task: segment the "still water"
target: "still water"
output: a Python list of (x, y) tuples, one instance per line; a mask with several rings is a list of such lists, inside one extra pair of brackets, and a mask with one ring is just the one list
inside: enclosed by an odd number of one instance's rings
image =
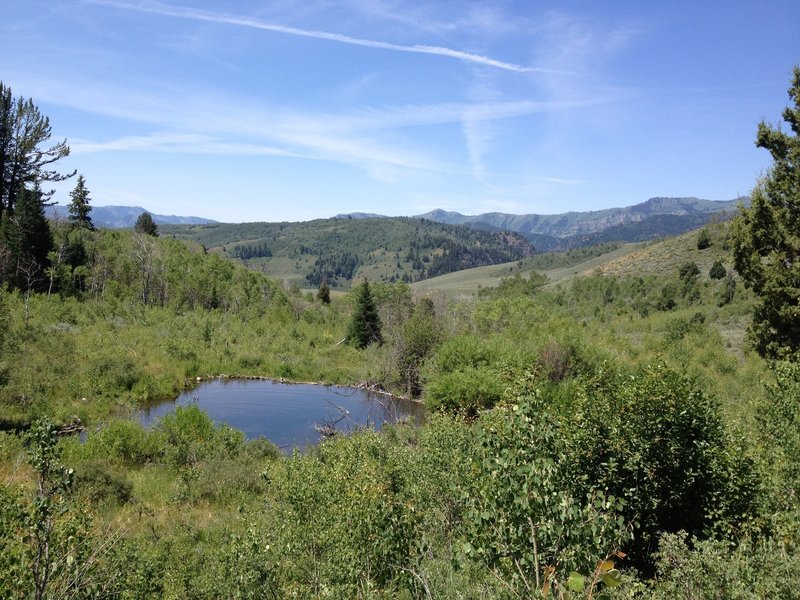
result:
[(207, 413), (216, 423), (224, 423), (243, 432), (250, 439), (264, 436), (285, 451), (318, 443), (322, 436), (319, 430), (331, 427), (344, 433), (363, 427), (380, 428), (382, 424), (408, 419), (418, 423), (423, 419), (423, 408), (418, 404), (353, 388), (304, 384), (291, 384), (260, 380), (219, 379), (207, 382), (181, 395), (175, 400), (153, 405), (140, 411), (139, 416), (141, 424), (150, 425), (179, 406), (195, 404)]

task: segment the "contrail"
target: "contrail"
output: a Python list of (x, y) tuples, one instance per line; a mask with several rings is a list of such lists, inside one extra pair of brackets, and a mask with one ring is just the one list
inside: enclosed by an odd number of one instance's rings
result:
[(439, 46), (423, 45), (406, 45), (354, 37), (330, 32), (309, 30), (264, 22), (248, 18), (196, 9), (169, 5), (157, 2), (138, 3), (121, 0), (88, 0), (92, 3), (112, 7), (185, 19), (231, 25), (341, 43), (358, 46), (402, 52), (442, 56), (516, 72), (525, 73), (539, 72), (544, 73), (557, 72), (550, 69), (527, 67), (479, 55)]

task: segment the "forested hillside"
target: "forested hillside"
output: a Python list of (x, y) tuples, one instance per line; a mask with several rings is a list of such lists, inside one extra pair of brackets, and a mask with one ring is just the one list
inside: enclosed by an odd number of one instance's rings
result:
[(163, 227), (164, 234), (200, 243), (210, 251), (244, 261), (250, 267), (271, 276), (305, 287), (318, 287), (324, 280), (332, 287), (349, 288), (354, 280), (364, 278), (373, 281), (390, 283), (400, 281), (408, 283), (467, 268), (513, 261), (533, 254), (535, 249), (523, 236), (505, 231), (484, 232), (462, 227), (409, 218), (364, 218), (360, 219), (331, 219), (297, 223), (261, 223), (225, 224), (185, 227)]

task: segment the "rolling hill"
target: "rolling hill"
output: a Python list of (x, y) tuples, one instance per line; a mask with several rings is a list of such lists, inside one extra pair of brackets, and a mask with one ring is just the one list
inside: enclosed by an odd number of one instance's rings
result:
[(698, 231), (692, 231), (650, 242), (603, 244), (561, 252), (544, 253), (513, 262), (476, 268), (448, 274), (414, 283), (411, 287), (422, 293), (437, 291), (456, 296), (470, 295), (482, 288), (495, 287), (505, 278), (517, 275), (525, 277), (534, 270), (547, 276), (550, 285), (587, 275), (598, 273), (618, 276), (675, 275), (682, 264), (690, 260), (698, 265), (702, 278), (706, 278), (711, 265), (718, 260), (729, 270), (733, 267), (728, 243), (728, 223), (719, 223), (708, 226), (713, 245), (703, 250), (697, 248)]
[(318, 287), (324, 279), (333, 287), (348, 288), (353, 280), (365, 278), (371, 281), (393, 282), (398, 281), (412, 282), (464, 269), (519, 260), (534, 253), (534, 247), (521, 235), (506, 231), (482, 231), (415, 218), (396, 217), (392, 218), (337, 218), (295, 223), (261, 223), (221, 224), (161, 227), (162, 234), (197, 242), (205, 246), (209, 251), (222, 253), (268, 275), (302, 287)]

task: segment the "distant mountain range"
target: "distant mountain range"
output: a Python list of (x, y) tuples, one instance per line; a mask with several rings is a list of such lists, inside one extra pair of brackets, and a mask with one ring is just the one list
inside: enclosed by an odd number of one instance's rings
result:
[[(570, 212), (550, 215), (530, 214), (521, 215), (497, 212), (469, 215), (438, 209), (412, 218), (423, 219), (443, 224), (463, 226), (487, 233), (513, 232), (524, 236), (539, 252), (589, 246), (598, 243), (613, 241), (633, 242), (650, 240), (679, 234), (702, 226), (711, 220), (726, 220), (735, 215), (740, 204), (749, 204), (749, 199), (745, 197), (726, 201), (713, 201), (691, 197), (679, 198), (656, 197), (632, 206), (582, 212)], [(116, 206), (94, 206), (91, 215), (95, 226), (107, 228), (131, 228), (145, 209), (138, 207)], [(160, 215), (151, 213), (156, 223), (163, 225), (193, 225), (216, 224), (213, 220), (191, 216)], [(360, 220), (388, 218), (375, 213), (355, 212), (336, 215), (333, 220)], [(50, 218), (67, 218), (67, 207), (57, 205), (48, 208)]]
[[(125, 206), (93, 206), (90, 216), (95, 227), (102, 228), (132, 228), (141, 214), (145, 212), (145, 208)], [(180, 225), (212, 224), (218, 222), (200, 217), (188, 216), (161, 215), (150, 213), (157, 224)], [(66, 219), (68, 215), (67, 206), (54, 205), (47, 208), (47, 217), (53, 219)]]
[[(570, 212), (550, 215), (528, 214), (521, 215), (493, 212), (470, 216), (438, 209), (415, 217), (445, 224), (460, 225), (487, 232), (512, 231), (524, 236), (540, 251), (545, 251), (589, 246), (598, 243), (612, 241), (637, 242), (675, 235), (701, 227), (711, 220), (725, 220), (735, 215), (741, 203), (748, 204), (750, 200), (746, 197), (725, 201), (712, 201), (692, 197), (680, 198), (655, 197), (633, 206), (582, 212)], [(334, 218), (374, 218), (380, 216), (362, 213), (352, 213), (348, 215), (338, 215)]]
[(418, 217), (443, 223), (468, 225), (473, 228), (508, 230), (523, 234), (540, 250), (586, 246), (605, 241), (642, 241), (682, 233), (700, 227), (712, 219), (724, 220), (735, 215), (740, 204), (749, 202), (747, 198), (724, 201), (714, 201), (695, 198), (667, 198), (657, 197), (633, 206), (582, 212), (572, 212), (550, 215), (518, 215), (494, 212), (471, 216), (466, 216), (459, 213), (435, 210)]

